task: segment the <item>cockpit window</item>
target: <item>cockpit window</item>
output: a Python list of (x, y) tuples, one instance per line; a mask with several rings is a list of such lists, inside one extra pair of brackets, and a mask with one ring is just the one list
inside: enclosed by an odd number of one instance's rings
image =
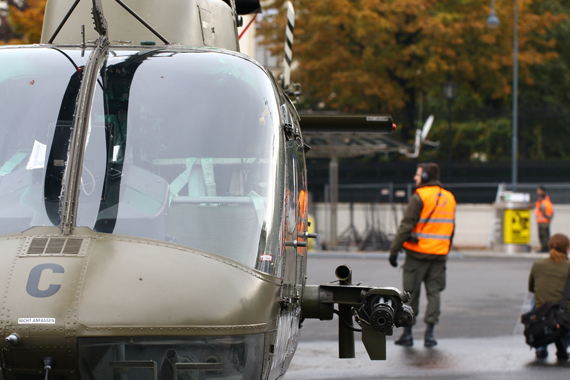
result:
[[(280, 138), (278, 105), (272, 82), (265, 72), (252, 62), (236, 56), (203, 50), (189, 52), (171, 51), (110, 51), (107, 60), (100, 70), (87, 129), (86, 148), (82, 167), (76, 224), (103, 233), (121, 234), (164, 241), (226, 256), (247, 265), (272, 273), (280, 250), (277, 208), (276, 186)], [(68, 167), (69, 143), (74, 132), (77, 100), (89, 51), (42, 48), (0, 49), (0, 205), (0, 234), (18, 233), (35, 226), (59, 226), (61, 221), (63, 186)]]
[(56, 49), (34, 48), (0, 49), (0, 234), (21, 232), (33, 226), (57, 226), (60, 220), (59, 201), (62, 191), (61, 183), (67, 162), (67, 149), (85, 58), (81, 56), (80, 50), (64, 52)]
[(247, 60), (229, 55), (200, 51), (187, 53), (175, 52), (140, 53), (113, 51), (100, 75), (92, 111), (79, 200), (78, 225), (92, 228), (99, 232), (138, 236), (170, 242), (226, 256), (253, 267), (259, 264), (259, 260), (272, 260), (272, 253), (267, 251), (266, 240), (271, 228), (277, 167), (279, 114), (274, 90), (269, 78), (260, 68)]

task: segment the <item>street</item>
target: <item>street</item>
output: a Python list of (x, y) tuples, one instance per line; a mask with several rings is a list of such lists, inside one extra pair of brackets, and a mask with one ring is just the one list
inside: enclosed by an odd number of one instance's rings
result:
[[(338, 319), (330, 321), (306, 320), (303, 325), (299, 346), (284, 380), (308, 380), (315, 379), (338, 380), (342, 379), (365, 380), (394, 379), (536, 379), (567, 379), (570, 375), (570, 363), (557, 363), (554, 345), (549, 346), (549, 357), (545, 360), (537, 361), (532, 350), (525, 344), (520, 315), (530, 309), (531, 294), (527, 293), (527, 278), (534, 259), (509, 257), (505, 255), (481, 258), (460, 254), (452, 254), (447, 263), (447, 288), (442, 294), (442, 314), (435, 330), (438, 345), (430, 349), (423, 347), (423, 316), (426, 301), (424, 292), (420, 301), (420, 315), (413, 330), (414, 346), (410, 348), (396, 346), (393, 341), (401, 334), (403, 329), (395, 329), (393, 336), (387, 338), (387, 361), (370, 361), (360, 340), (360, 334), (355, 332), (356, 350), (356, 359), (338, 359), (337, 329)], [(334, 254), (309, 254), (307, 284), (318, 284), (336, 280), (334, 270), (340, 264), (350, 265), (353, 272), (353, 284), (361, 282), (366, 285), (401, 287), (401, 268), (391, 268), (385, 255), (356, 254), (354, 258), (345, 253), (331, 258)], [(399, 265), (403, 264), (404, 258), (400, 256)]]

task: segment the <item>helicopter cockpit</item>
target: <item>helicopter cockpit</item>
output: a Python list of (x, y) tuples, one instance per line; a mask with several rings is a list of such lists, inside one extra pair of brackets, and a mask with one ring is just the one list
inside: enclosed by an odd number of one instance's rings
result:
[[(267, 239), (280, 234), (271, 231), (276, 199), (275, 186), (280, 151), (279, 112), (276, 93), (270, 77), (255, 63), (233, 54), (214, 54), (207, 49), (187, 50), (110, 50), (107, 59), (100, 69), (91, 109), (78, 201), (77, 226), (90, 228), (98, 232), (149, 238), (219, 254), (255, 268), (264, 252), (281, 249)], [(0, 74), (0, 108), (3, 118), (0, 128), (0, 234), (18, 233), (35, 226), (58, 226), (61, 220), (61, 203), (68, 158), (67, 154), (73, 131), (73, 118), (85, 60), (82, 49), (34, 48), (5, 49), (0, 56), (4, 66), (13, 68)], [(45, 60), (27, 59), (30, 50), (41, 50)], [(25, 111), (32, 103), (37, 112)]]

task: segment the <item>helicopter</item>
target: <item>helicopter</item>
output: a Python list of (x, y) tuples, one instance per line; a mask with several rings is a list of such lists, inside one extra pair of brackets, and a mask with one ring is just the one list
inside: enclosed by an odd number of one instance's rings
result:
[[(386, 335), (391, 335), (394, 327), (407, 326), (414, 321), (407, 294), (395, 288), (353, 285), (351, 269), (341, 264), (334, 273), (339, 281), (318, 285), (307, 285), (307, 240), (316, 236), (308, 233), (306, 152), (298, 114), (286, 93), (270, 72), (240, 51), (237, 30), (242, 15), (258, 8), (251, 1), (207, 0), (132, 1), (130, 6), (121, 0), (47, 0), (41, 44), (0, 47), (0, 283), (3, 287), (0, 323), (5, 339), (0, 340), (2, 380), (178, 379), (271, 380), (283, 377), (295, 352), (303, 319), (329, 320), (339, 313), (339, 356), (354, 357), (354, 320), (359, 326), (370, 359), (386, 359)], [(373, 116), (354, 123), (347, 132), (391, 132), (392, 118)], [(312, 123), (314, 131), (331, 132), (328, 127)]]

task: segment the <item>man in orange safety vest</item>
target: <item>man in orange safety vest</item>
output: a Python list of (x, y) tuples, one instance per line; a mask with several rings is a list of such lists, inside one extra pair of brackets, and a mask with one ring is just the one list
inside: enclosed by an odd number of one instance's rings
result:
[[(446, 277), (446, 261), (452, 242), (455, 226), (455, 214), (456, 202), (452, 193), (442, 188), (439, 178), (440, 170), (436, 163), (418, 164), (414, 178), (417, 188), (410, 200), (390, 249), (389, 261), (392, 266), (397, 267), (397, 257), (400, 250), (404, 247), (406, 258), (403, 267), (403, 289), (411, 294), (410, 304), (417, 319), (421, 286), (424, 282), (428, 301), (424, 321), (426, 325), (424, 340), (424, 346), (433, 348), (437, 343), (433, 333), (434, 325), (438, 323), (440, 312), (440, 293), (445, 289)], [(404, 346), (413, 346), (412, 326), (404, 328), (404, 334), (394, 343)]]
[(550, 223), (552, 219), (553, 215), (553, 206), (543, 186), (539, 186), (537, 189), (537, 199), (534, 212), (535, 212), (541, 246), (540, 252), (549, 252), (548, 244), (550, 237)]

